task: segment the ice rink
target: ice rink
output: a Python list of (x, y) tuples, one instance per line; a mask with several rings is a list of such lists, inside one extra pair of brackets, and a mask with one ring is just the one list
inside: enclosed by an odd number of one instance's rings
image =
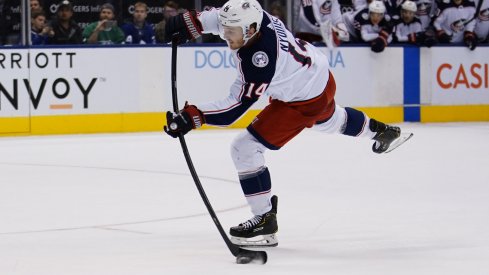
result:
[[(305, 131), (280, 151), (266, 153), (267, 163), (271, 173), (273, 190), (278, 196), (279, 247), (267, 249), (269, 259), (267, 265), (237, 265), (221, 238), (208, 214), (189, 173), (178, 141), (160, 133), (19, 137), (0, 138), (0, 275), (77, 275), (250, 274), (276, 274), (389, 275), (396, 274), (489, 275), (489, 123), (401, 124), (404, 131), (412, 131), (415, 135), (410, 141), (389, 154), (377, 155), (371, 152), (372, 141)], [(187, 136), (190, 153), (207, 194), (225, 229), (251, 218), (229, 155), (229, 145), (238, 130), (194, 131)]]

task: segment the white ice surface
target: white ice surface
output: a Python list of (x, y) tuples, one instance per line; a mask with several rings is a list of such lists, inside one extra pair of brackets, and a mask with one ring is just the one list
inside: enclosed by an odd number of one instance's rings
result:
[[(403, 130), (415, 132), (414, 138), (388, 155), (376, 155), (370, 151), (371, 141), (305, 131), (280, 151), (266, 153), (267, 164), (271, 172), (274, 193), (278, 195), (279, 247), (267, 249), (269, 258), (267, 265), (236, 265), (209, 216), (189, 174), (178, 141), (160, 133), (0, 138), (0, 275), (69, 275), (258, 274), (366, 274), (385, 275), (400, 274), (489, 275), (489, 123), (460, 124), (402, 124)], [(238, 131), (233, 130), (194, 131), (186, 136), (190, 151), (204, 187), (225, 229), (251, 217), (239, 185), (229, 153), (229, 144)]]

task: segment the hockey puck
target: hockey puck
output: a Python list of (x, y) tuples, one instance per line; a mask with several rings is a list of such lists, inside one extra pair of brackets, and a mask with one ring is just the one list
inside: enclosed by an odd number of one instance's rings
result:
[(236, 257), (236, 263), (239, 264), (247, 264), (251, 263), (258, 264), (265, 264), (267, 261), (267, 256), (266, 252), (262, 251), (256, 251), (242, 250)]

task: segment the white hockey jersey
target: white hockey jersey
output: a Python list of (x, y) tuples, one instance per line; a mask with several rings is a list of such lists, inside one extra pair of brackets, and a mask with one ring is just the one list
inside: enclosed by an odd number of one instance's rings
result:
[(301, 0), (301, 6), (299, 14), (299, 18), (297, 23), (296, 32), (301, 32), (312, 33), (317, 35), (321, 35), (320, 28), (320, 24), (330, 19), (334, 27), (343, 20), (338, 0)]
[(413, 2), (415, 2), (417, 6), (416, 16), (421, 22), (423, 30), (425, 30), (430, 26), (432, 18), (435, 16), (436, 12), (438, 9), (435, 0), (413, 0)]
[(395, 27), (395, 35), (398, 42), (408, 42), (409, 40), (409, 35), (414, 33), (415, 34), (423, 31), (422, 25), (419, 19), (418, 18), (414, 18), (412, 22), (408, 23), (404, 23), (401, 19)]
[(489, 0), (477, 0), (479, 1), (483, 1), (481, 5), (481, 6), (480, 10), (477, 15), (475, 28), (474, 31), (480, 40), (484, 40), (488, 38), (489, 34)]
[(349, 16), (345, 16), (345, 23), (351, 35), (356, 39), (364, 42), (368, 42), (372, 41), (378, 37), (381, 30), (383, 30), (389, 33), (388, 42), (389, 44), (392, 40), (392, 38), (391, 31), (392, 33), (392, 28), (389, 23), (391, 19), (390, 15), (386, 13), (383, 18), (378, 25), (373, 25), (370, 20), (368, 7)]
[[(196, 105), (203, 113), (207, 124), (219, 126), (226, 126), (231, 124), (244, 114), (262, 95), (286, 102), (296, 102), (311, 99), (321, 94), (325, 88), (329, 79), (329, 65), (327, 56), (309, 43), (296, 39), (286, 28), (282, 21), (264, 11), (261, 27), (257, 39), (252, 43), (232, 52), (236, 65), (238, 76), (230, 88), (230, 92), (227, 98), (208, 103)], [(199, 14), (198, 18), (202, 24), (204, 33), (223, 34), (222, 26), (218, 23), (218, 9), (213, 9)]]
[(469, 31), (473, 32), (475, 27), (476, 20), (473, 20), (467, 24), (465, 23), (472, 19), (475, 13), (475, 5), (473, 0), (463, 0), (462, 5), (457, 5), (452, 2), (443, 9), (438, 17), (435, 19), (434, 24), (435, 29), (438, 31), (442, 30), (449, 35), (452, 36), (451, 42), (462, 42), (464, 38), (464, 32)]

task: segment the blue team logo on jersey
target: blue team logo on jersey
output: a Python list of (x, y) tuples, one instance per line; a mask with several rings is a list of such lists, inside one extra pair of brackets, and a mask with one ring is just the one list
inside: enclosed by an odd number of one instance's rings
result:
[(262, 68), (268, 65), (269, 61), (269, 59), (266, 53), (262, 51), (258, 51), (253, 55), (252, 60), (253, 64), (257, 67)]

